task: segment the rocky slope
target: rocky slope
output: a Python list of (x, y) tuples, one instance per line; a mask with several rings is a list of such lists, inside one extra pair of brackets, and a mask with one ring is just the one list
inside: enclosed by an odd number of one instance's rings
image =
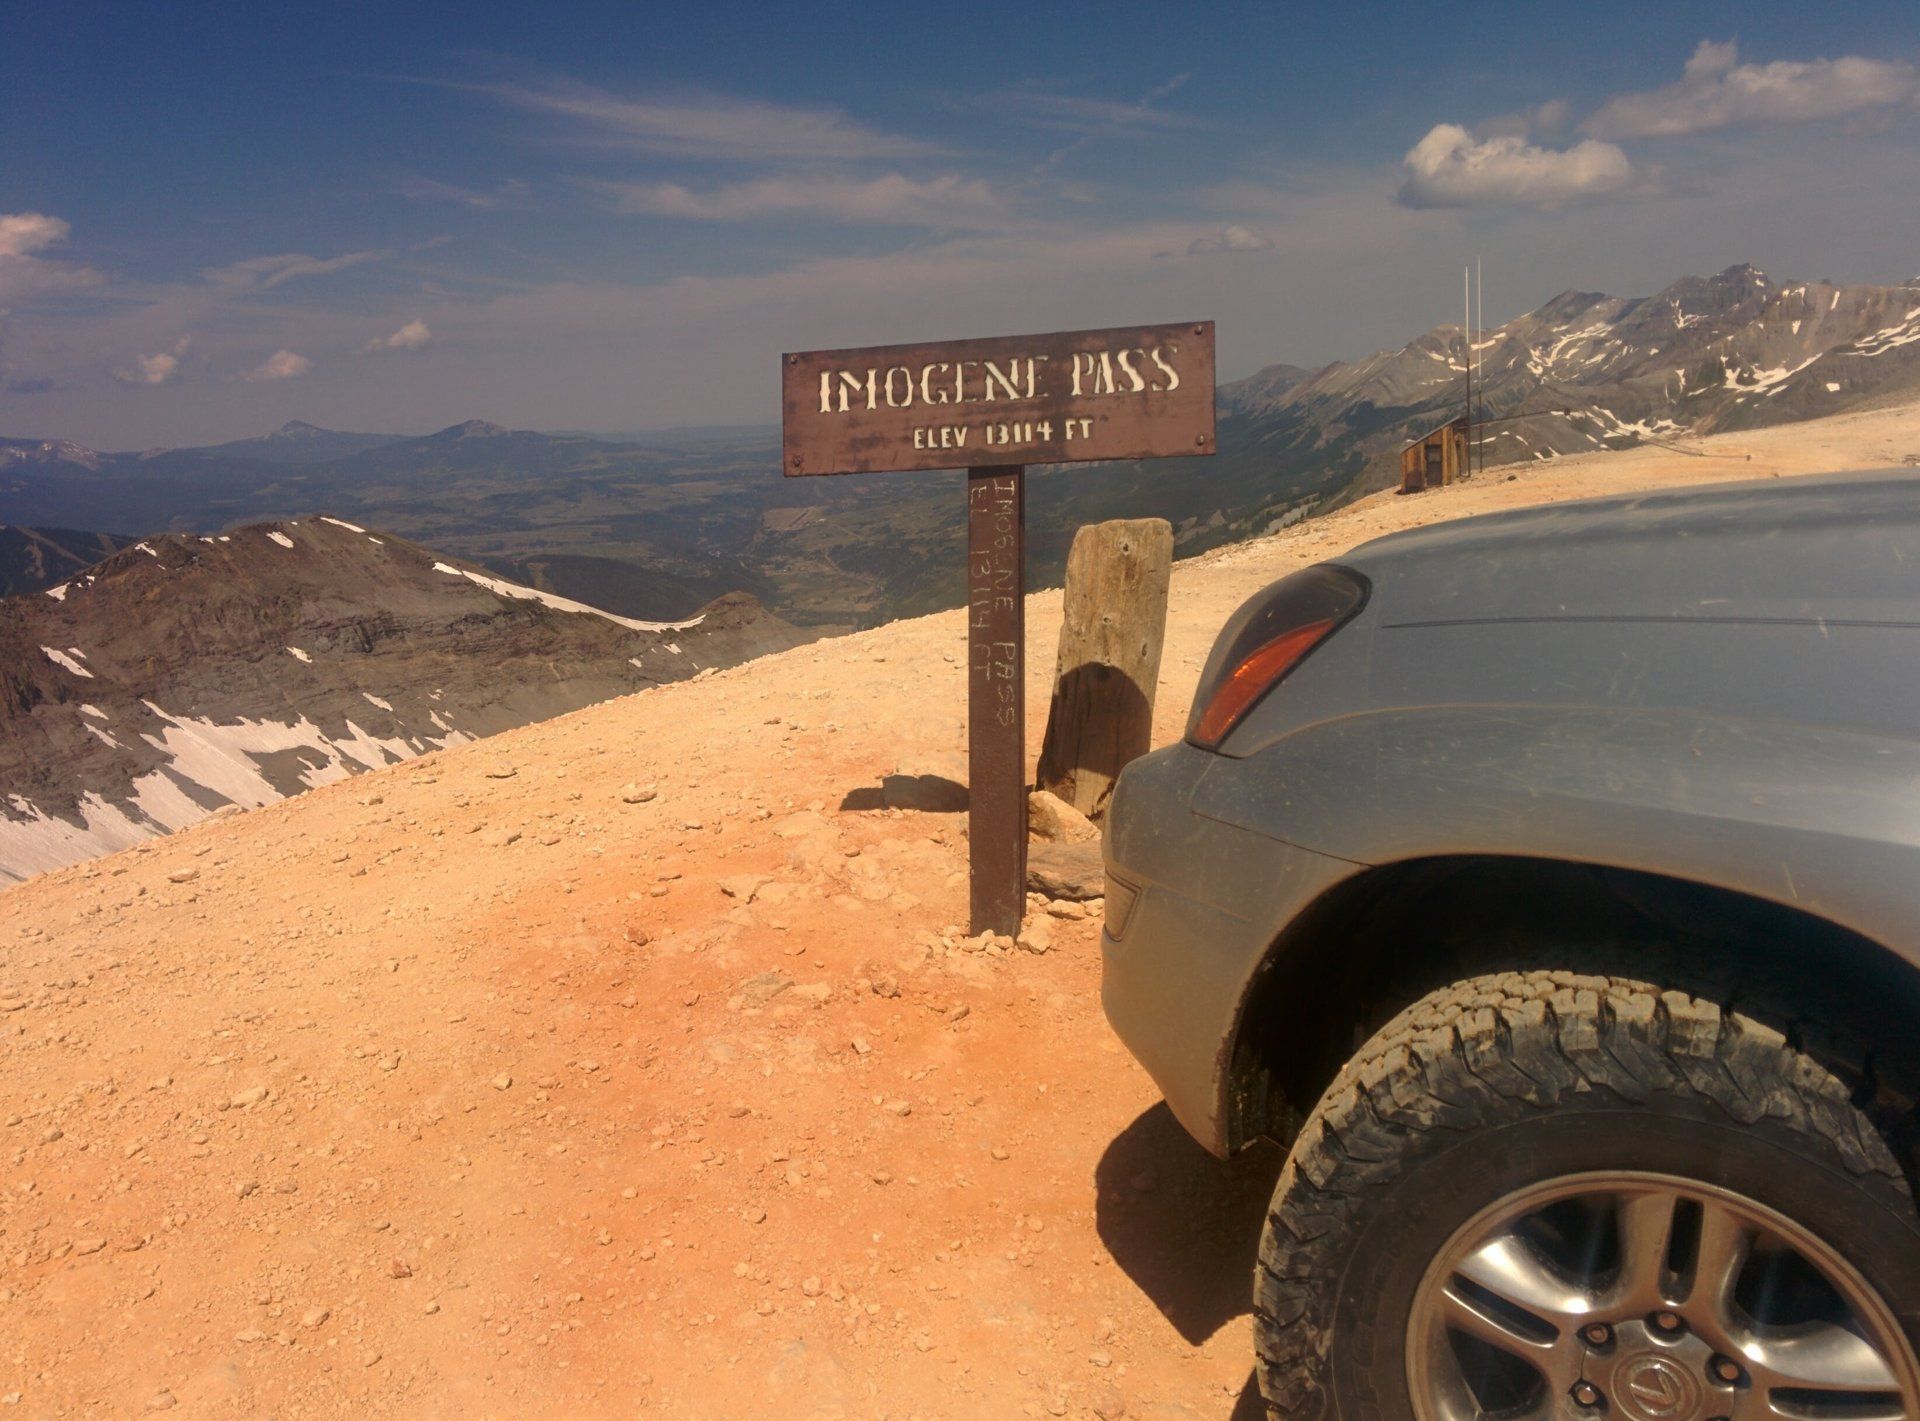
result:
[[(964, 742), (964, 618), (953, 612), (815, 645), (467, 744), (0, 892), (0, 1135), (9, 1165), (0, 1210), (0, 1396), (8, 1417), (129, 1416), (151, 1409), (200, 1418), (620, 1417), (991, 1418), (1211, 1421), (1253, 1414), (1247, 1309), (1253, 1250), (1279, 1161), (1263, 1152), (1221, 1165), (1185, 1139), (1101, 1021), (1097, 909), (1036, 905), (1050, 951), (1012, 952), (963, 939), (965, 824), (958, 814), (878, 809), (883, 776), (944, 767)], [(1411, 498), (1377, 496), (1323, 519), (1176, 567), (1156, 721), (1160, 741), (1177, 735), (1209, 641), (1232, 608), (1263, 583), (1378, 534), (1468, 513), (1701, 480), (1887, 465), (1920, 446), (1920, 412), (1853, 415), (1663, 448), (1573, 457)], [(1028, 704), (1044, 706), (1061, 600), (1031, 598)]]
[[(1572, 290), (1501, 326), (1482, 333), (1473, 351), (1474, 375), (1486, 419), (1487, 463), (1537, 459), (1676, 435), (1755, 427), (1812, 418), (1920, 389), (1920, 279), (1895, 287), (1776, 281), (1745, 264), (1708, 278), (1685, 277), (1651, 297), (1625, 298)], [(1345, 442), (1364, 455), (1375, 479), (1402, 439), (1459, 412), (1466, 388), (1467, 341), (1460, 326), (1436, 328), (1400, 349), (1310, 372), (1278, 365), (1220, 391), (1225, 407), (1256, 422), (1311, 430), (1329, 454)]]
[(324, 517), (240, 528), (227, 535), (152, 537), (41, 593), (0, 600), (0, 880), (18, 877), (184, 826), (230, 805), (257, 806), (329, 781), (794, 645), (798, 636), (747, 596), (726, 596), (681, 623), (652, 623), (622, 618), (507, 582), (383, 533)]

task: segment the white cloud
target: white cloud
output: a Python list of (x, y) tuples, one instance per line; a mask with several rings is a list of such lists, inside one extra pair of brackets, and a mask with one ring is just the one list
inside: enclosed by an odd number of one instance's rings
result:
[(1028, 107), (1038, 106), (1042, 114), (1051, 109), (1054, 123), (1080, 130), (1080, 137), (1045, 156), (1033, 171), (1036, 178), (1045, 178), (1069, 159), (1105, 136), (1146, 125), (1179, 126), (1155, 106), (1184, 87), (1192, 75), (1183, 72), (1150, 90), (1130, 104), (1035, 94), (1027, 96)]
[(322, 259), (298, 253), (264, 255), (205, 270), (201, 274), (209, 284), (233, 290), (270, 290), (290, 280), (324, 275), (365, 263), (382, 259), (388, 254), (378, 251), (359, 251)]
[(1511, 136), (1526, 138), (1534, 136), (1556, 137), (1566, 132), (1572, 109), (1567, 100), (1555, 99), (1518, 111), (1483, 121), (1476, 125), (1476, 132), (1480, 137)]
[(1599, 138), (1674, 136), (1749, 123), (1825, 119), (1911, 101), (1920, 95), (1920, 71), (1908, 63), (1855, 56), (1807, 61), (1782, 61), (1761, 65), (1740, 65), (1735, 42), (1701, 42), (1687, 63), (1681, 81), (1659, 89), (1616, 96), (1584, 123), (1583, 130)]
[(1403, 157), (1406, 176), (1398, 194), (1401, 203), (1411, 207), (1527, 206), (1550, 208), (1576, 200), (1620, 193), (1632, 184), (1635, 172), (1623, 151), (1613, 144), (1589, 138), (1565, 150), (1539, 147), (1508, 133), (1477, 140), (1466, 128), (1452, 124), (1438, 124)]
[(433, 341), (432, 333), (424, 321), (416, 319), (407, 323), (388, 336), (372, 339), (359, 349), (361, 354), (383, 351), (408, 351), (422, 349)]
[(27, 255), (66, 240), (70, 233), (70, 224), (61, 219), (37, 213), (0, 214), (0, 256), (15, 257)]
[[(1065, 328), (1099, 305), (1087, 292), (1098, 289), (1105, 299), (1197, 309), (1194, 293), (1232, 290), (1234, 263), (1156, 261), (1167, 251), (1182, 252), (1195, 235), (1192, 221), (1156, 221), (1072, 230), (1042, 227), (962, 234), (882, 252), (809, 258), (775, 270), (715, 276), (687, 275), (644, 286), (565, 282), (503, 293), (461, 313), (462, 329), (470, 348), (522, 350), (549, 342), (570, 354), (613, 349), (633, 355), (647, 345), (635, 331), (684, 330), (692, 343), (715, 348), (746, 319), (754, 339), (737, 345), (747, 369), (757, 369), (752, 352), (811, 339), (850, 345), (877, 343), (900, 331), (901, 309), (934, 314), (956, 329), (1021, 329), (1021, 323), (1051, 322)], [(1377, 189), (1292, 198), (1292, 219), (1271, 232), (1277, 249), (1307, 260), (1405, 251), (1406, 234), (1430, 224), (1421, 214), (1379, 209)], [(677, 346), (655, 342), (643, 358), (670, 370), (681, 355)]]
[(313, 361), (287, 349), (279, 349), (259, 366), (242, 374), (239, 378), (249, 382), (272, 381), (297, 377), (312, 371)]
[(1051, 93), (1035, 89), (1002, 90), (982, 96), (980, 106), (1024, 118), (1039, 125), (1079, 131), (1108, 130), (1139, 126), (1166, 129), (1183, 129), (1197, 126), (1197, 121), (1189, 116), (1154, 107), (1159, 101), (1172, 95), (1187, 83), (1191, 76), (1183, 72), (1134, 102)]
[(40, 213), (0, 214), (0, 302), (93, 286), (101, 282), (100, 274), (86, 267), (36, 255), (68, 240), (71, 225), (63, 219)]
[(491, 188), (472, 188), (428, 178), (409, 178), (397, 184), (398, 191), (405, 196), (419, 200), (448, 202), (477, 211), (491, 211), (525, 207), (529, 204), (530, 190), (525, 182), (515, 179), (504, 180)]
[(1701, 40), (1683, 68), (1683, 77), (1689, 81), (1703, 80), (1733, 70), (1738, 64), (1738, 40), (1719, 42)]
[(171, 383), (180, 375), (182, 358), (189, 347), (191, 337), (181, 337), (169, 350), (150, 355), (135, 357), (133, 365), (130, 369), (114, 372), (115, 378), (124, 384), (132, 386), (159, 386)]
[(979, 228), (999, 225), (1003, 208), (996, 192), (984, 181), (949, 175), (923, 180), (890, 173), (876, 178), (816, 177), (770, 177), (700, 190), (673, 183), (601, 184), (622, 211), (658, 216), (724, 221), (809, 214), (852, 222), (934, 227)]
[(1201, 235), (1193, 239), (1186, 248), (1188, 255), (1269, 250), (1275, 245), (1271, 238), (1242, 224), (1229, 224), (1218, 231)]
[(610, 140), (668, 156), (761, 162), (783, 160), (851, 160), (899, 157), (932, 151), (932, 145), (870, 128), (836, 108), (792, 106), (699, 91), (628, 99), (580, 82), (562, 80), (541, 84), (518, 83), (472, 86), (516, 107), (572, 120)]

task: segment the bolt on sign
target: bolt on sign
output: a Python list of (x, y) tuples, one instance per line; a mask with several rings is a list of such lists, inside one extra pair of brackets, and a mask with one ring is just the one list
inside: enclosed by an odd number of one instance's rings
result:
[(1214, 325), (1203, 322), (789, 354), (783, 358), (783, 471), (789, 477), (967, 468), (971, 910), (973, 931), (1017, 932), (1024, 911), (1027, 843), (1024, 704), (1025, 474), (1026, 465), (1213, 454), (1215, 447)]

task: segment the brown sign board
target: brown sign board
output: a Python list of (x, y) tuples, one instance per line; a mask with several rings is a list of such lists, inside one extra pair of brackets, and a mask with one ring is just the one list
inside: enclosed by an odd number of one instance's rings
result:
[(789, 476), (1010, 466), (1203, 454), (1215, 452), (1215, 362), (1213, 322), (1179, 324), (788, 354), (783, 359), (783, 472)]

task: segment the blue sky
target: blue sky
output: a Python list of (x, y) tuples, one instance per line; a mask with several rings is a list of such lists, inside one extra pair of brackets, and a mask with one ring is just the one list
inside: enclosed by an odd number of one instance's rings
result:
[(1569, 287), (1633, 294), (1748, 259), (1781, 276), (1888, 282), (1920, 273), (1920, 15), (1908, 4), (1198, 6), (509, 4), (253, 6), (10, 0), (0, 18), (0, 432), (137, 448), (243, 436), (297, 417), (342, 428), (421, 431), (473, 416), (526, 427), (612, 429), (774, 419), (782, 349), (1166, 320), (1217, 319), (1223, 373), (1359, 356), (1457, 316), (1460, 264), (1484, 254), (1488, 320), (1512, 316)]

